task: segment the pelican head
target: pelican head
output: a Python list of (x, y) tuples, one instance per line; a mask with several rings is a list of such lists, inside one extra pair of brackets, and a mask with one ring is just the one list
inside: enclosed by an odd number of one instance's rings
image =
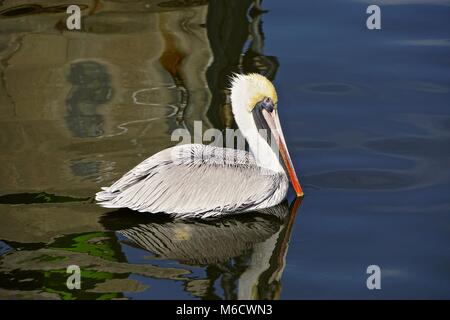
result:
[[(289, 177), (297, 196), (303, 196), (303, 192), (294, 169), (286, 144), (278, 115), (278, 99), (276, 91), (271, 81), (259, 74), (249, 74), (245, 75), (235, 74), (231, 81), (231, 101), (233, 114), (236, 122), (240, 130), (248, 142), (250, 149), (258, 164), (278, 172), (282, 171), (286, 173)], [(274, 139), (278, 150), (274, 150), (268, 142), (267, 137)], [(282, 162), (278, 159), (281, 154)]]

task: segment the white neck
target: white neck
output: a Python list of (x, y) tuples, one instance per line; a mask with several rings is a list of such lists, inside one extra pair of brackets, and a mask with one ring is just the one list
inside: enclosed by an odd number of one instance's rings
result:
[(248, 143), (252, 154), (256, 160), (258, 166), (277, 172), (285, 172), (279, 161), (278, 157), (278, 153), (273, 150), (267, 141), (267, 139), (264, 139), (258, 131), (252, 114), (247, 108), (250, 101), (249, 95), (252, 93), (244, 88), (240, 87), (233, 90), (231, 96), (232, 108), (235, 120), (243, 136), (244, 136)]
[(251, 130), (241, 131), (243, 135), (246, 139), (249, 145), (251, 153), (255, 158), (258, 166), (277, 172), (284, 172), (284, 170), (280, 163), (278, 158), (276, 154), (267, 141), (257, 130), (255, 125), (255, 131)]

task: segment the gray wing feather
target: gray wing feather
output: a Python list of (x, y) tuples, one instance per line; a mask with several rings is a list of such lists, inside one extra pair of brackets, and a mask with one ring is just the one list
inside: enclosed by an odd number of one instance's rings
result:
[(191, 144), (170, 148), (162, 151), (144, 161), (126, 174), (109, 188), (105, 188), (95, 196), (103, 207), (119, 208), (124, 207), (143, 212), (164, 212), (179, 217), (195, 217), (208, 218), (223, 214), (257, 209), (264, 202), (265, 206), (275, 205), (284, 198), (285, 192), (276, 192), (280, 185), (280, 179), (287, 179), (282, 175), (262, 168), (257, 165), (252, 155), (242, 150), (226, 149), (198, 144)]

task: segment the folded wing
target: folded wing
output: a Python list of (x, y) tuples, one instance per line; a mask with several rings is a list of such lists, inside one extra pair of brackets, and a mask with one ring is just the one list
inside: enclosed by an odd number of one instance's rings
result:
[(109, 188), (105, 188), (95, 196), (103, 207), (120, 208), (124, 207), (143, 212), (163, 212), (180, 217), (197, 217), (206, 218), (224, 214), (252, 210), (265, 201), (276, 203), (280, 201), (272, 197), (279, 197), (279, 193), (275, 192), (280, 185), (279, 180), (284, 178), (282, 175), (259, 167), (250, 153), (242, 150), (226, 149), (198, 144), (191, 144), (178, 146), (164, 150), (144, 161), (126, 174)]

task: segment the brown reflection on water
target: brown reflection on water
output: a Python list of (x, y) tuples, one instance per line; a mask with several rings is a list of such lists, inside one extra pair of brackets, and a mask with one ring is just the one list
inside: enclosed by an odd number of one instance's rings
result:
[[(229, 77), (232, 72), (259, 72), (274, 80), (278, 65), (277, 58), (264, 55), (263, 11), (259, 1), (225, 1), (184, 0), (180, 1), (77, 1), (82, 10), (82, 31), (69, 31), (65, 29), (66, 8), (71, 1), (33, 4), (27, 1), (0, 1), (0, 119), (2, 130), (0, 141), (1, 154), (0, 187), (1, 204), (0, 255), (0, 298), (20, 298), (105, 299), (124, 298), (124, 292), (140, 292), (149, 289), (135, 280), (127, 279), (131, 274), (186, 283), (185, 290), (193, 296), (205, 298), (220, 298), (219, 294), (211, 292), (212, 285), (219, 277), (226, 297), (255, 297), (278, 298), (281, 286), (280, 282), (287, 245), (286, 218), (272, 225), (262, 218), (254, 225), (268, 225), (262, 238), (251, 239), (244, 251), (234, 242), (226, 243), (232, 254), (219, 254), (214, 263), (196, 263), (206, 269), (207, 277), (195, 280), (186, 276), (191, 272), (188, 267), (171, 268), (159, 267), (152, 261), (145, 266), (129, 263), (113, 229), (104, 224), (110, 213), (92, 203), (91, 198), (100, 187), (109, 184), (145, 158), (176, 143), (170, 140), (171, 131), (178, 128), (193, 130), (193, 121), (202, 120), (204, 130), (212, 127), (221, 128), (234, 126), (228, 95)], [(64, 266), (72, 263), (87, 269), (83, 276), (87, 283), (85, 289), (77, 293), (66, 292)], [(220, 229), (238, 232), (239, 227), (249, 224), (233, 220), (220, 226), (201, 225), (206, 231)], [(245, 259), (253, 256), (260, 251), (267, 261), (262, 267)], [(176, 222), (161, 224), (153, 222), (152, 226), (169, 230)], [(179, 255), (174, 254), (166, 258), (191, 264)], [(242, 264), (238, 269), (229, 267), (232, 259)], [(189, 248), (189, 240), (182, 243)]]

